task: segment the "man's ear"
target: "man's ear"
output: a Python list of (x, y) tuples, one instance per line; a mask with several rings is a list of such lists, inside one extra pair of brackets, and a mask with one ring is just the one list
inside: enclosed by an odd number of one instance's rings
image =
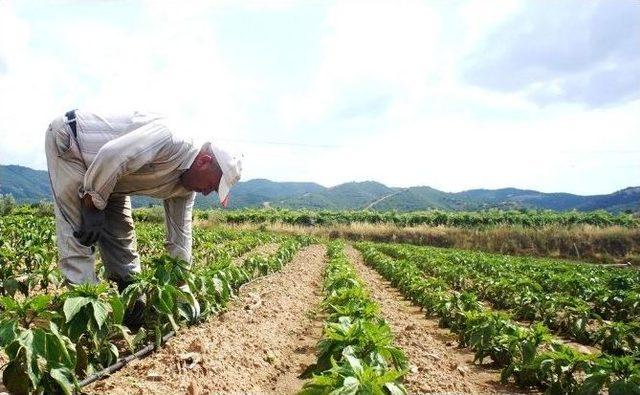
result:
[(197, 159), (198, 167), (201, 168), (207, 167), (213, 160), (212, 156), (208, 154), (201, 154), (203, 155), (199, 155)]

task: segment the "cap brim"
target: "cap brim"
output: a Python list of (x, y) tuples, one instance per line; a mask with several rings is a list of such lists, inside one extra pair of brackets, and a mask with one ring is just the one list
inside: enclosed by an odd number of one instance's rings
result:
[(223, 176), (222, 175), (218, 188), (218, 194), (220, 202), (223, 207), (227, 206), (228, 202), (230, 187), (225, 177)]

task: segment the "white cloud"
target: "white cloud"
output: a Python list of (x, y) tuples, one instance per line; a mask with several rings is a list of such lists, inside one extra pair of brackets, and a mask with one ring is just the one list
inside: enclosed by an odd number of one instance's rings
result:
[(0, 58), (5, 66), (5, 71), (0, 73), (0, 132), (2, 136), (2, 143), (0, 147), (0, 159), (5, 164), (8, 157), (19, 163), (43, 168), (45, 162), (43, 152), (44, 136), (51, 114), (55, 114), (57, 109), (62, 110), (55, 92), (56, 87), (70, 83), (70, 79), (65, 76), (64, 68), (48, 56), (33, 53), (30, 48), (31, 28), (27, 22), (17, 17), (12, 4), (3, 1), (0, 5)]
[[(262, 177), (278, 180), (315, 181), (329, 186), (352, 180), (377, 180), (393, 186), (428, 185), (451, 191), (477, 187), (518, 187), (584, 193), (602, 193), (637, 183), (640, 165), (636, 159), (640, 145), (639, 100), (598, 110), (554, 102), (542, 108), (530, 101), (529, 92), (499, 92), (466, 85), (458, 74), (462, 59), (484, 42), (494, 29), (522, 10), (525, 3), (512, 1), (448, 3), (424, 2), (329, 2), (321, 35), (317, 37), (317, 64), (299, 74), (312, 76), (302, 86), (271, 81), (269, 73), (245, 72), (258, 69), (268, 52), (239, 58), (242, 68), (232, 67), (223, 49), (230, 38), (220, 35), (217, 24), (224, 8), (255, 11), (267, 7), (266, 17), (282, 8), (296, 7), (298, 2), (198, 3), (154, 2), (145, 3), (138, 24), (122, 25), (109, 20), (49, 21), (55, 47), (42, 51), (42, 42), (34, 41), (38, 26), (31, 20), (18, 17), (11, 3), (0, 3), (0, 132), (4, 141), (0, 148), (0, 162), (44, 168), (43, 133), (50, 119), (74, 106), (101, 109), (143, 108), (169, 113), (189, 133), (235, 143), (245, 155), (243, 179)], [(263, 144), (264, 140), (316, 144), (323, 147)], [(287, 42), (269, 43), (286, 49)]]
[(487, 35), (470, 50), (467, 58), (460, 62), (464, 80), (484, 88), (507, 92), (524, 91), (532, 101), (542, 104), (569, 102), (594, 107), (607, 106), (616, 103), (640, 98), (640, 71), (640, 26), (638, 22), (640, 15), (640, 3), (626, 0), (618, 1), (608, 0), (587, 2), (579, 1), (546, 2), (529, 2), (504, 22), (496, 25), (496, 29)]
[(162, 12), (154, 3), (148, 10), (148, 26), (122, 27), (92, 20), (58, 25), (60, 52), (55, 58), (33, 50), (29, 42), (29, 22), (18, 18), (8, 4), (1, 4), (0, 39), (0, 57), (7, 60), (8, 71), (0, 77), (0, 131), (22, 138), (6, 138), (1, 150), (3, 163), (18, 162), (25, 165), (44, 168), (43, 135), (49, 121), (72, 107), (106, 110), (141, 109), (163, 112), (178, 120), (181, 127), (200, 140), (232, 135), (241, 136), (245, 133), (246, 103), (254, 86), (254, 82), (238, 77), (225, 63), (218, 49), (216, 33), (206, 17), (200, 15), (205, 9), (201, 6), (174, 6)]
[(550, 109), (529, 124), (516, 121), (499, 124), (466, 117), (447, 116), (398, 125), (383, 134), (366, 139), (349, 141), (346, 148), (338, 150), (316, 162), (311, 172), (323, 183), (330, 185), (343, 181), (373, 179), (394, 186), (428, 185), (448, 191), (456, 191), (474, 188), (499, 188), (509, 186), (537, 189), (550, 192), (569, 190), (576, 193), (609, 193), (615, 186), (595, 181), (594, 176), (603, 177), (608, 172), (614, 181), (630, 183), (640, 175), (640, 161), (636, 160), (640, 139), (636, 133), (637, 121), (632, 110), (637, 109), (637, 104), (628, 108), (598, 112), (578, 111), (564, 113)]
[(315, 76), (306, 91), (284, 97), (281, 104), (281, 114), (284, 124), (292, 128), (300, 123), (317, 122), (333, 115), (338, 101), (351, 89), (359, 89), (363, 86), (374, 86), (379, 92), (404, 97), (410, 100), (421, 93), (422, 87), (438, 67), (438, 58), (434, 56), (440, 29), (438, 16), (426, 3), (408, 1), (403, 3), (371, 2), (365, 6), (359, 2), (337, 2), (327, 12), (325, 34), (321, 39), (321, 59)]
[[(176, 14), (169, 12), (159, 12), (155, 5), (150, 8), (150, 22), (142, 32), (112, 31), (112, 28), (92, 29), (92, 33), (85, 36), (85, 42), (76, 42), (76, 49), (80, 51), (92, 48), (82, 56), (90, 59), (86, 64), (86, 73), (95, 72), (94, 77), (100, 80), (98, 92), (88, 99), (89, 104), (98, 108), (113, 106), (114, 102), (124, 108), (150, 108), (167, 114), (180, 121), (182, 127), (197, 135), (204, 137), (223, 136), (230, 134), (240, 135), (246, 118), (244, 97), (252, 88), (252, 82), (239, 78), (226, 64), (218, 48), (216, 33), (206, 17), (200, 14), (206, 11), (201, 7), (178, 7), (181, 11)], [(68, 32), (69, 36), (74, 36), (85, 30), (85, 26), (76, 26)], [(90, 43), (102, 43), (98, 47)]]
[[(523, 2), (497, 2), (490, 4), (483, 2), (462, 3), (459, 8), (423, 3), (377, 3), (370, 9), (354, 2), (341, 3), (329, 10), (320, 64), (307, 89), (295, 95), (285, 96), (281, 103), (282, 120), (292, 131), (320, 123), (331, 129), (353, 132), (350, 124), (334, 116), (354, 85), (361, 94), (383, 92), (393, 97), (387, 109), (376, 115), (376, 121), (368, 133), (355, 136), (330, 134), (330, 139), (346, 146), (314, 157), (300, 159), (314, 178), (327, 186), (353, 180), (378, 180), (394, 186), (427, 185), (452, 191), (481, 187), (496, 188), (510, 186), (582, 193), (608, 193), (614, 189), (635, 183), (639, 172), (630, 167), (630, 154), (611, 156), (625, 147), (640, 148), (640, 138), (634, 134), (640, 126), (636, 115), (639, 103), (600, 110), (586, 110), (574, 105), (557, 105), (541, 108), (530, 100), (526, 92), (502, 93), (469, 86), (459, 79), (458, 68), (464, 58), (491, 34), (494, 28), (523, 10)], [(617, 174), (607, 179), (603, 174)]]

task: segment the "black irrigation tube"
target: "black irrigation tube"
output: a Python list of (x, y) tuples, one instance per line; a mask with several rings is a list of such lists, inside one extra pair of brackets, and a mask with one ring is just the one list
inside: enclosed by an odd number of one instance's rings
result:
[[(152, 352), (157, 347), (153, 342), (133, 354), (129, 355), (118, 360), (118, 361), (102, 370), (87, 377), (77, 384), (81, 388), (90, 384), (106, 376), (119, 370), (135, 359), (141, 358)], [(162, 337), (162, 344), (166, 343), (170, 339), (175, 336), (176, 332), (172, 331)], [(238, 290), (240, 290), (243, 286), (260, 278), (258, 277), (240, 286)], [(80, 393), (77, 390), (76, 393)]]
[[(111, 365), (106, 368), (87, 377), (78, 383), (78, 387), (82, 388), (110, 374), (115, 372), (125, 366), (130, 362), (134, 360), (145, 356), (153, 351), (157, 347), (153, 342), (135, 353), (122, 358), (112, 365)], [(278, 271), (266, 275), (257, 277), (241, 285), (238, 289), (238, 292), (244, 286), (257, 280), (271, 276), (280, 272)], [(176, 332), (172, 331), (162, 337), (161, 345), (165, 343), (170, 339), (175, 336)], [(82, 392), (76, 391), (74, 393), (78, 394)]]
[[(87, 377), (77, 384), (80, 388), (90, 384), (120, 369), (133, 360), (143, 357), (152, 352), (157, 347), (153, 342), (133, 354), (127, 356), (120, 359), (115, 363), (102, 370)], [(175, 336), (175, 332), (172, 331), (162, 337), (162, 344), (166, 343), (170, 339)], [(77, 390), (76, 393), (80, 393)]]

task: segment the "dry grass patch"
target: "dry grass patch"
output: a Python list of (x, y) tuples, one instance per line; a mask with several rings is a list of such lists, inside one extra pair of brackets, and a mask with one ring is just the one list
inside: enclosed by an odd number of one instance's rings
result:
[[(499, 226), (483, 228), (434, 227), (428, 226), (403, 227), (387, 224), (356, 223), (327, 226), (301, 226), (277, 223), (258, 225), (254, 224), (226, 225), (235, 229), (260, 229), (288, 234), (303, 234), (329, 238), (340, 238), (357, 241), (364, 240), (382, 242), (394, 242), (441, 247), (466, 249), (515, 255), (523, 255), (569, 259), (599, 263), (610, 263), (640, 265), (640, 229), (626, 228), (617, 226), (602, 228), (586, 225), (569, 227), (556, 225), (539, 228), (530, 228), (519, 226)], [(202, 221), (203, 226), (212, 223)]]

